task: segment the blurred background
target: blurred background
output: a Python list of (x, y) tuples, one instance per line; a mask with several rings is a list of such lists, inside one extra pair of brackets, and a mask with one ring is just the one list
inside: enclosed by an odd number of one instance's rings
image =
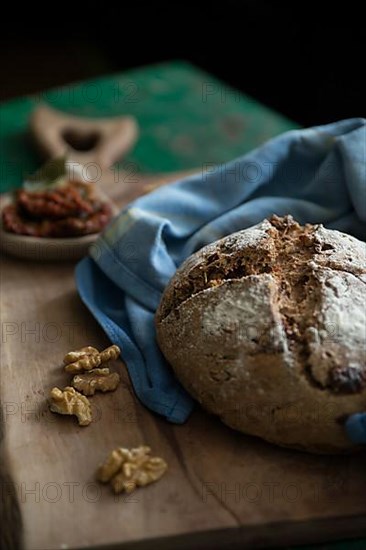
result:
[(361, 3), (347, 2), (337, 9), (334, 3), (280, 2), (245, 0), (227, 0), (218, 3), (178, 2), (164, 2), (106, 3), (85, 7), (82, 13), (77, 13), (74, 4), (49, 5), (48, 12), (34, 6), (8, 6), (15, 14), (3, 18), (1, 33), (1, 53), (2, 81), (0, 95), (1, 100), (35, 92), (74, 81), (111, 73), (162, 61), (187, 60), (286, 116), (300, 125), (308, 126), (343, 118), (366, 115), (365, 99), (366, 93), (364, 62), (365, 41), (364, 20), (361, 11)]

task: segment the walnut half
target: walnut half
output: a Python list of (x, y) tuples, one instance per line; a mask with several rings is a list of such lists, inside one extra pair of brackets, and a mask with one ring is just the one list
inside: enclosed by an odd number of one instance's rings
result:
[(95, 348), (88, 346), (75, 351), (69, 352), (64, 358), (65, 372), (77, 373), (84, 370), (90, 370), (108, 361), (117, 359), (120, 354), (120, 349), (117, 345), (113, 345), (100, 352)]
[(147, 446), (139, 446), (141, 447), (130, 449), (122, 448), (118, 448), (111, 452), (103, 465), (97, 470), (97, 479), (105, 483), (110, 482), (113, 489), (116, 494), (120, 493), (124, 491), (130, 493), (138, 487), (145, 486), (156, 481), (162, 477), (167, 469), (167, 464), (161, 457), (150, 457), (151, 449)]
[(64, 365), (67, 365), (74, 362), (79, 360), (80, 359), (92, 356), (99, 354), (99, 350), (91, 346), (87, 346), (77, 350), (69, 352), (63, 359)]
[(94, 395), (96, 391), (108, 392), (109, 391), (114, 391), (117, 387), (120, 381), (120, 376), (117, 372), (110, 373), (109, 368), (96, 368), (81, 374), (76, 374), (73, 378), (71, 383), (73, 387), (84, 395), (89, 396)]
[(80, 426), (86, 426), (90, 424), (92, 420), (91, 406), (89, 400), (85, 396), (78, 392), (72, 387), (66, 386), (63, 391), (56, 387), (51, 390), (50, 397), (50, 410), (56, 413), (66, 415), (75, 415), (77, 418)]

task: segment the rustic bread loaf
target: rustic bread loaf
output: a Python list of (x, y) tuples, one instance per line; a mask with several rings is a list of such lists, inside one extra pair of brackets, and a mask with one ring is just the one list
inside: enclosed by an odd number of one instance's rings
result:
[(366, 245), (351, 236), (316, 225), (301, 226), (289, 216), (282, 218), (274, 216), (253, 227), (230, 235), (200, 250), (185, 261), (166, 288), (156, 315), (156, 329), (159, 346), (184, 387), (209, 411), (217, 415), (231, 427), (281, 445), (316, 452), (337, 452), (351, 448), (342, 424), (346, 416), (366, 409)]

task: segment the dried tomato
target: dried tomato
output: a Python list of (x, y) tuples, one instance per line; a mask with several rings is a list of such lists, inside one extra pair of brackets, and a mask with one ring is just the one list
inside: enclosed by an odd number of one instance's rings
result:
[(73, 182), (64, 187), (46, 191), (30, 192), (22, 189), (17, 192), (15, 202), (5, 207), (2, 214), (3, 226), (6, 231), (18, 234), (41, 237), (70, 237), (79, 236), (101, 232), (112, 216), (111, 206), (97, 197), (94, 186), (81, 183)]

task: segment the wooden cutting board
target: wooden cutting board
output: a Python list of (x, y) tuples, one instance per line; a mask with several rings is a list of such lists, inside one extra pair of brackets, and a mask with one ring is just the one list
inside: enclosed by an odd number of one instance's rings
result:
[[(326, 540), (366, 534), (366, 480), (365, 453), (352, 457), (318, 457), (284, 450), (234, 432), (200, 410), (196, 411), (184, 426), (175, 426), (152, 414), (136, 401), (123, 362), (115, 363), (123, 382), (115, 394), (93, 397), (96, 422), (87, 428), (80, 428), (73, 419), (50, 415), (46, 405), (46, 395), (55, 384), (64, 385), (68, 380), (61, 367), (62, 356), (71, 348), (87, 344), (103, 347), (108, 341), (79, 299), (75, 289), (72, 264), (38, 264), (3, 257), (1, 271), (1, 307), (2, 353), (0, 369), (2, 416), (0, 424), (0, 508), (8, 506), (9, 517), (0, 526), (0, 547), (6, 533), (21, 531), (9, 484), (1, 482), (5, 473), (5, 457), (11, 466), (24, 523), (25, 544), (28, 549), (83, 548), (91, 546), (140, 549), (153, 548), (223, 548), (265, 546)], [(186, 63), (177, 62), (148, 67), (75, 84), (29, 97), (16, 99), (1, 105), (0, 147), (2, 160), (0, 186), (4, 192), (19, 186), (24, 176), (39, 167), (39, 160), (29, 145), (26, 131), (29, 115), (42, 100), (67, 113), (89, 117), (105, 117), (132, 114), (140, 122), (141, 137), (133, 153), (118, 166), (126, 171), (116, 187), (114, 177), (102, 182), (113, 199), (121, 202), (133, 199), (132, 188), (123, 184), (135, 178), (135, 172), (148, 172), (184, 170), (207, 163), (222, 163), (254, 148), (267, 139), (297, 125)], [(146, 442), (169, 463), (169, 472), (160, 482), (125, 498), (115, 499), (106, 487), (100, 487), (94, 483), (95, 467), (117, 445), (133, 446)], [(155, 177), (142, 181), (139, 175), (138, 194), (156, 183)]]
[[(72, 263), (35, 263), (3, 257), (1, 271), (1, 318), (2, 340), (1, 373), (2, 428), (5, 432), (1, 460), (6, 455), (10, 465), (23, 518), (25, 547), (33, 550), (70, 548), (107, 547), (142, 549), (207, 548), (253, 547), (312, 542), (366, 534), (366, 456), (364, 452), (351, 456), (314, 456), (279, 448), (230, 429), (198, 408), (184, 426), (172, 425), (145, 409), (136, 399), (126, 369), (120, 360), (113, 366), (121, 373), (122, 382), (115, 393), (95, 396), (92, 400), (95, 420), (88, 428), (79, 427), (73, 418), (54, 415), (48, 411), (46, 399), (49, 391), (54, 385), (63, 386), (70, 380), (60, 365), (67, 351), (89, 344), (101, 348), (110, 343), (80, 300), (76, 291)], [(135, 446), (146, 443), (169, 463), (169, 472), (159, 483), (137, 491), (128, 497), (115, 497), (107, 487), (94, 482), (95, 468), (117, 446)], [(5, 530), (19, 530), (19, 523), (14, 518), (5, 526)]]

